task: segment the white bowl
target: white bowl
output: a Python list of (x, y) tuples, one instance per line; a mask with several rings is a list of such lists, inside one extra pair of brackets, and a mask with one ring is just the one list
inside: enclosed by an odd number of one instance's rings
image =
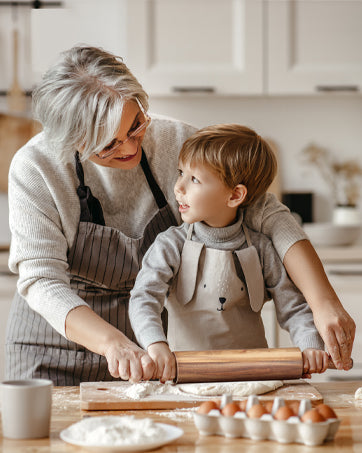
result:
[(361, 224), (346, 224), (346, 225), (330, 223), (305, 223), (303, 228), (312, 243), (313, 244), (319, 246), (343, 246), (350, 245), (357, 241), (361, 232)]

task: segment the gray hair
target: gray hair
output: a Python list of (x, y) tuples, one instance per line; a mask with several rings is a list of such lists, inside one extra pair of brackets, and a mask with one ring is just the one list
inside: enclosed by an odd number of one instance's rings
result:
[(44, 74), (42, 81), (33, 92), (33, 115), (42, 125), (48, 141), (50, 145), (61, 152), (61, 158), (66, 161), (78, 149), (82, 149), (82, 158), (85, 159), (100, 151), (112, 141), (118, 131), (125, 102), (131, 100), (138, 100), (146, 111), (148, 110), (148, 96), (140, 84), (123, 62), (122, 58), (95, 47), (78, 46), (61, 53), (59, 61)]

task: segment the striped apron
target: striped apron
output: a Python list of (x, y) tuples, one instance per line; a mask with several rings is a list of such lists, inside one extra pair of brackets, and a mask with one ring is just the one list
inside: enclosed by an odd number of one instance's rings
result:
[[(99, 201), (93, 196), (89, 187), (85, 186), (83, 169), (77, 153), (76, 156), (76, 170), (80, 183), (77, 191), (81, 209), (80, 220), (75, 241), (68, 252), (69, 272), (71, 280), (71, 287), (98, 315), (117, 328), (133, 341), (135, 340), (128, 316), (128, 307), (129, 295), (140, 267), (143, 256), (159, 232), (163, 231), (177, 222), (165, 197), (152, 174), (143, 149), (141, 166), (158, 207), (158, 211), (146, 226), (142, 237), (136, 239), (125, 236), (121, 231), (105, 225), (102, 208)], [(58, 386), (77, 385), (83, 381), (114, 380), (109, 373), (106, 359), (73, 342), (67, 340), (54, 329), (50, 325), (43, 317), (29, 307), (25, 300), (16, 292), (10, 312), (7, 329), (6, 350), (6, 379), (41, 378), (51, 379)]]

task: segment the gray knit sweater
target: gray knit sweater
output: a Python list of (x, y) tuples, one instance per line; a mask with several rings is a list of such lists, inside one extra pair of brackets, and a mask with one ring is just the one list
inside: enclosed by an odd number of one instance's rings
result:
[[(146, 348), (153, 343), (161, 341), (167, 341), (163, 330), (160, 316), (169, 290), (176, 285), (178, 271), (180, 266), (182, 249), (186, 238), (189, 225), (184, 224), (178, 227), (172, 227), (163, 233), (160, 233), (145, 255), (130, 298), (129, 311), (130, 320), (137, 339), (141, 346)], [(258, 253), (262, 268), (266, 293), (266, 299), (273, 299), (276, 309), (277, 319), (281, 327), (289, 332), (294, 345), (303, 350), (307, 348), (324, 349), (324, 344), (313, 322), (313, 315), (305, 299), (289, 278), (282, 263), (271, 242), (265, 235), (250, 230), (250, 238)], [(243, 249), (248, 246), (241, 226), (242, 222), (242, 215), (236, 223), (223, 228), (212, 228), (201, 222), (194, 223), (192, 240), (203, 243), (208, 248), (231, 251)], [(203, 323), (201, 319), (199, 327), (201, 338), (203, 328), (209, 329), (208, 323)], [(250, 336), (253, 337), (253, 326), (241, 325), (240, 329), (250, 329)], [(177, 319), (172, 324), (177, 326)]]
[[(9, 174), (9, 217), (12, 236), (9, 263), (10, 270), (19, 274), (18, 291), (27, 301), (31, 307), (41, 315), (60, 333), (65, 336), (65, 319), (70, 310), (86, 303), (71, 290), (68, 269), (67, 252), (74, 242), (79, 222), (80, 208), (76, 190), (79, 184), (73, 160), (63, 164), (58, 151), (50, 148), (43, 133), (39, 133), (14, 155)], [(98, 198), (103, 208), (106, 225), (116, 228), (132, 238), (141, 237), (145, 225), (158, 210), (140, 165), (130, 171), (104, 167), (86, 160), (83, 164), (86, 185), (90, 186), (94, 196)], [(182, 144), (196, 129), (179, 121), (152, 114), (152, 121), (144, 137), (143, 146), (152, 171), (176, 217), (180, 221), (177, 204), (174, 197), (173, 187), (177, 177), (177, 159)], [(256, 231), (262, 231), (272, 239), (281, 259), (292, 244), (306, 237), (286, 208), (274, 198), (268, 196), (260, 199), (255, 206), (246, 212), (246, 224)]]

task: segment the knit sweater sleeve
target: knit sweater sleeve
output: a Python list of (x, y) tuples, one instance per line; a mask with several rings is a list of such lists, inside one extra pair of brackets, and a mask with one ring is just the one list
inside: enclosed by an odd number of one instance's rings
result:
[(302, 350), (309, 348), (324, 349), (324, 344), (314, 324), (312, 312), (302, 294), (289, 278), (282, 263), (275, 250), (271, 241), (262, 235), (259, 235), (259, 241), (253, 240), (253, 243), (258, 245), (263, 271), (264, 280), (268, 299), (273, 299), (275, 305), (277, 318), (278, 322), (281, 327), (289, 332), (292, 341), (294, 345)]
[(185, 238), (184, 225), (178, 227), (171, 227), (165, 232), (158, 235), (155, 241), (146, 253), (142, 262), (142, 267), (138, 274), (133, 288), (131, 294), (129, 305), (129, 316), (132, 327), (138, 341), (141, 346), (146, 349), (151, 344), (162, 341), (167, 342), (167, 340), (162, 326), (161, 315), (169, 288), (178, 272), (180, 264), (180, 257)]
[(287, 207), (278, 201), (275, 195), (268, 193), (261, 197), (251, 206), (246, 208), (244, 215), (244, 220), (247, 226), (253, 230), (264, 234), (271, 239), (276, 250), (282, 262), (285, 254), (292, 245), (301, 240), (308, 239), (307, 235), (294, 218)]
[[(69, 311), (86, 303), (71, 290), (69, 278), (67, 271), (68, 267), (67, 256), (68, 245), (64, 231), (64, 223), (67, 219), (66, 214), (62, 220), (60, 213), (62, 209), (57, 200), (56, 192), (59, 191), (59, 197), (64, 197), (65, 210), (71, 211), (77, 208), (77, 199), (71, 200), (71, 188), (64, 187), (65, 179), (51, 168), (47, 168), (48, 163), (40, 162), (36, 153), (32, 153), (32, 148), (30, 144), (24, 149), (19, 151), (15, 156), (10, 167), (9, 178), (9, 222), (12, 236), (9, 261), (9, 268), (15, 273), (19, 273), (17, 286), (19, 294), (26, 299), (31, 308), (42, 316), (61, 334), (65, 337), (65, 320)], [(55, 183), (50, 181), (49, 178), (55, 178)], [(63, 182), (57, 184), (57, 178)]]

